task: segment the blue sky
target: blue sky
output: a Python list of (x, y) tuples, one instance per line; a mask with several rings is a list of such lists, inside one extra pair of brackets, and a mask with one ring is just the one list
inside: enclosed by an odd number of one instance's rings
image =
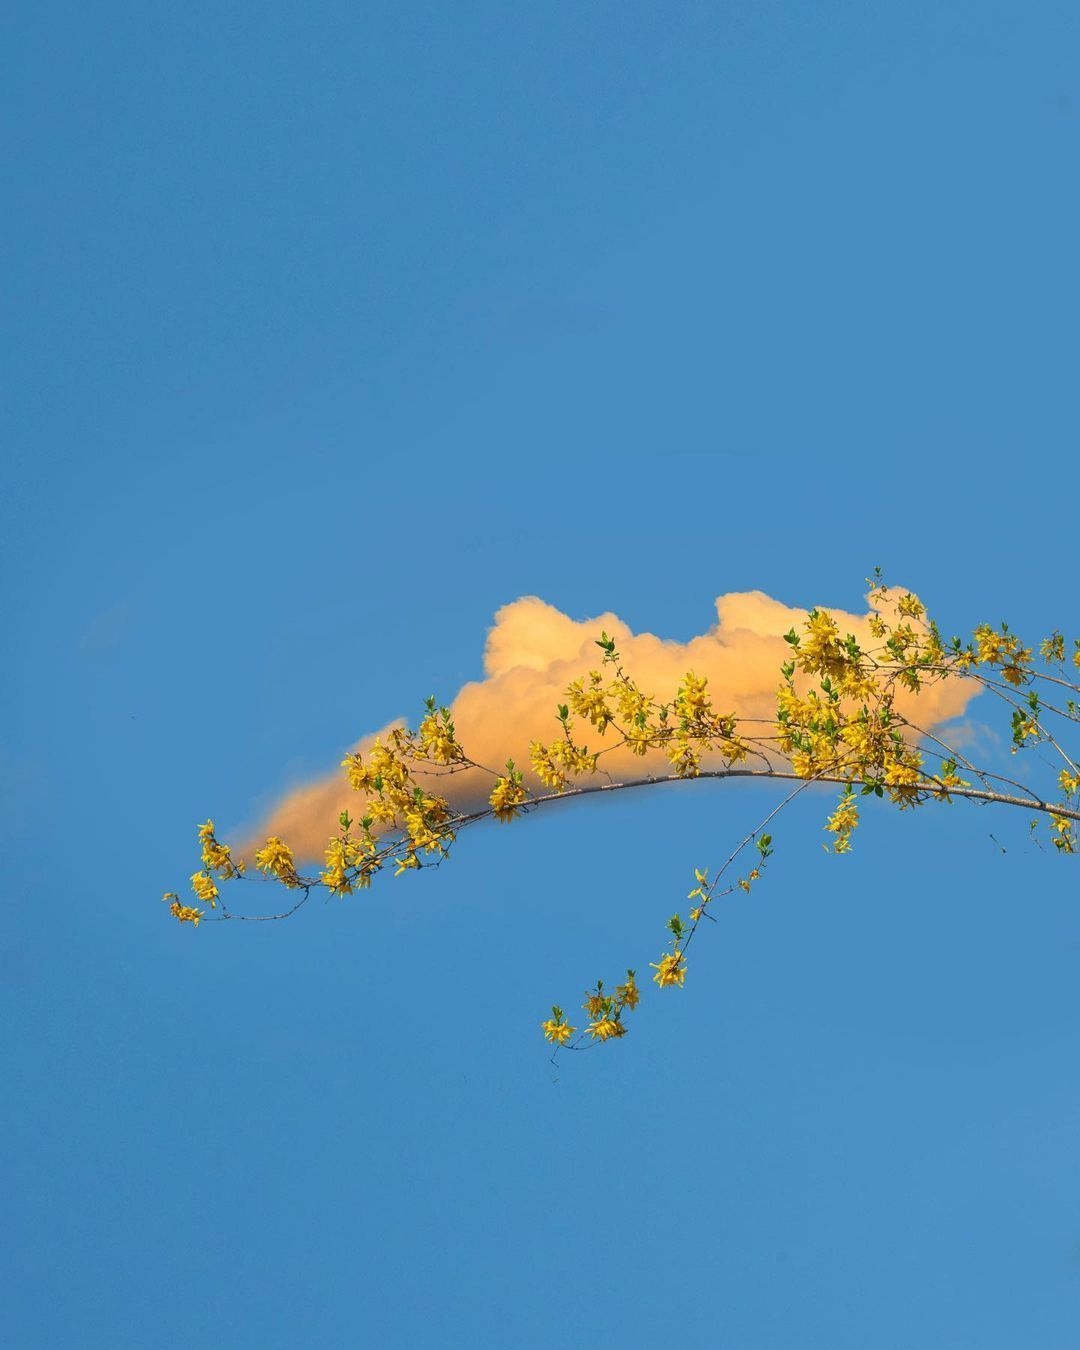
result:
[(27, 6), (4, 21), (3, 432), (3, 923), (5, 1316), (13, 1346), (23, 1347), (611, 1346), (675, 1335), (685, 1347), (963, 1350), (1073, 1347), (1080, 1309), (1079, 988), (1075, 870), (1025, 844), (1026, 823), (984, 810), (870, 814), (850, 859), (820, 851), (820, 800), (789, 815), (765, 886), (706, 935), (685, 990), (648, 996), (626, 1041), (551, 1067), (536, 1034), (547, 1006), (654, 957), (693, 866), (719, 861), (769, 794), (704, 785), (557, 812), (463, 837), (451, 865), (276, 924), (177, 930), (158, 900), (193, 871), (197, 821), (237, 826), (371, 729), (478, 675), (485, 632), (500, 604), (535, 593), (579, 619), (612, 609), (634, 627), (684, 639), (703, 630), (718, 593), (759, 588), (790, 604), (859, 607), (873, 565), (920, 593), (950, 632), (1004, 617), (1029, 634), (1079, 625), (1075, 600), (1078, 14), (1066, 3), (752, 4), (123, 4)]

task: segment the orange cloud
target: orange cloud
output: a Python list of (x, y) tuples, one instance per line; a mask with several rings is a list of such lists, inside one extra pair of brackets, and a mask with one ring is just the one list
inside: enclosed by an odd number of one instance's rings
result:
[[(530, 740), (552, 741), (559, 734), (555, 711), (568, 683), (598, 666), (600, 655), (594, 643), (602, 629), (615, 638), (623, 667), (645, 692), (670, 700), (688, 669), (707, 677), (714, 708), (746, 718), (773, 718), (780, 666), (790, 654), (781, 634), (806, 622), (807, 611), (782, 604), (759, 591), (722, 595), (716, 600), (717, 624), (686, 643), (635, 632), (611, 612), (578, 622), (535, 596), (518, 599), (498, 610), (484, 652), (485, 679), (465, 684), (450, 704), (461, 744), (472, 759), (498, 771), (511, 756), (525, 770)], [(255, 838), (279, 835), (304, 859), (320, 858), (343, 808), (356, 813), (357, 800), (338, 768), (286, 794), (262, 824)], [(897, 706), (928, 730), (962, 714), (977, 689), (970, 681), (956, 679), (924, 688), (918, 696), (898, 697)], [(494, 779), (476, 769), (437, 778), (438, 788), (461, 811), (484, 804)], [(624, 750), (614, 750), (600, 762), (610, 774), (636, 777), (670, 772), (662, 753), (640, 760)], [(868, 614), (857, 615), (830, 609), (842, 633), (852, 633), (866, 646), (872, 645)], [(605, 745), (592, 728), (578, 736), (595, 750)], [(365, 752), (382, 729), (347, 747)], [(526, 772), (526, 783), (534, 789), (540, 785)]]

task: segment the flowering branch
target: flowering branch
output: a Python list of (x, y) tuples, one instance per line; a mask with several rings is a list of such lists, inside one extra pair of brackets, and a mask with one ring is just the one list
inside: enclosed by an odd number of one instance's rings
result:
[[(969, 641), (945, 640), (915, 595), (891, 593), (878, 572), (872, 582), (871, 644), (861, 644), (824, 610), (811, 611), (801, 629), (783, 635), (790, 652), (780, 669), (774, 717), (766, 720), (715, 709), (706, 680), (690, 670), (666, 703), (645, 692), (622, 666), (614, 638), (600, 634), (600, 665), (569, 684), (555, 714), (560, 733), (550, 742), (529, 744), (529, 780), (511, 758), (500, 772), (472, 759), (458, 740), (452, 714), (430, 697), (417, 729), (394, 728), (365, 754), (348, 754), (341, 765), (358, 797), (357, 817), (343, 810), (318, 875), (301, 876), (289, 844), (274, 835), (254, 853), (254, 867), (299, 896), (290, 906), (271, 914), (236, 914), (226, 907), (218, 884), (241, 880), (246, 869), (216, 837), (212, 820), (200, 826), (201, 866), (190, 879), (197, 905), (184, 904), (173, 891), (164, 896), (178, 922), (198, 927), (212, 909), (217, 920), (274, 921), (295, 915), (316, 888), (341, 897), (366, 888), (390, 864), (395, 876), (444, 863), (460, 831), (492, 816), (503, 824), (553, 802), (690, 780), (755, 778), (797, 784), (738, 845), (710, 880), (708, 869), (696, 869), (688, 920), (676, 913), (668, 922), (669, 947), (651, 967), (658, 987), (683, 987), (687, 972), (687, 949), (716, 900), (740, 890), (748, 893), (761, 878), (773, 849), (768, 826), (811, 784), (839, 785), (843, 791), (825, 826), (837, 854), (851, 851), (862, 796), (885, 799), (902, 810), (959, 799), (1024, 809), (1048, 820), (1050, 842), (1060, 854), (1077, 852), (1080, 793), (1078, 758), (1063, 747), (1061, 727), (1080, 723), (1080, 686), (1068, 666), (1080, 670), (1080, 637), (1069, 648), (1058, 631), (1041, 641), (1038, 660), (1007, 627), (978, 626)], [(950, 678), (987, 690), (1009, 710), (1012, 754), (1043, 746), (1057, 761), (1056, 779), (1040, 788), (977, 766), (934, 732), (919, 727), (904, 711), (926, 690)], [(609, 993), (598, 980), (583, 1005), (590, 1020), (580, 1035), (557, 1004), (541, 1027), (556, 1051), (621, 1038), (641, 996), (634, 970)], [(472, 768), (494, 779), (484, 808), (458, 811), (431, 784)], [(648, 762), (650, 772), (614, 779), (602, 762), (616, 750)], [(731, 870), (750, 848), (758, 854), (752, 866), (736, 877)], [(603, 749), (589, 751), (584, 735), (603, 738)]]

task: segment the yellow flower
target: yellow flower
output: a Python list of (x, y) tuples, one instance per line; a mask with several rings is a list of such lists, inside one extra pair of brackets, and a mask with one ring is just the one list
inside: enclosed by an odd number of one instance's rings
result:
[(835, 853), (845, 853), (851, 850), (850, 836), (859, 823), (859, 814), (858, 805), (851, 789), (847, 788), (842, 795), (836, 809), (828, 819), (825, 828), (837, 836), (834, 846)]
[(230, 878), (244, 874), (244, 863), (234, 863), (231, 858), (230, 849), (217, 841), (214, 832), (214, 822), (209, 820), (199, 827), (198, 835), (202, 848), (202, 861), (205, 869), (209, 871), (217, 871), (221, 877)]
[(511, 821), (517, 815), (520, 807), (527, 800), (528, 795), (520, 780), (510, 777), (499, 777), (489, 798), (489, 802), (497, 819), (501, 822)]
[(291, 849), (277, 836), (268, 838), (264, 847), (255, 853), (255, 864), (259, 870), (273, 874), (289, 888), (298, 886), (298, 879)]
[(216, 907), (216, 900), (219, 894), (218, 890), (211, 876), (202, 870), (192, 875), (191, 880), (192, 888), (197, 898), (205, 903), (209, 903), (212, 907)]
[(567, 698), (570, 709), (576, 716), (585, 717), (602, 733), (613, 719), (611, 710), (607, 703), (602, 678), (599, 672), (593, 671), (590, 675), (589, 687), (585, 688), (582, 681), (574, 681), (567, 687)]
[(633, 972), (628, 971), (627, 980), (616, 988), (616, 999), (626, 1007), (632, 1010), (636, 1008), (640, 1000), (640, 995)]
[(909, 801), (915, 795), (922, 778), (919, 766), (919, 756), (912, 756), (914, 761), (895, 758), (890, 758), (885, 761), (883, 779), (885, 784), (891, 791), (892, 799), (903, 804)]
[(463, 757), (461, 747), (456, 743), (453, 725), (446, 716), (440, 718), (433, 712), (423, 718), (417, 733), (417, 738), (426, 756), (439, 764), (449, 764)]
[(1076, 832), (1072, 822), (1067, 818), (1056, 814), (1051, 817), (1053, 832), (1051, 836), (1054, 847), (1063, 852), (1071, 854), (1076, 851)]
[(668, 745), (666, 754), (677, 776), (684, 778), (696, 777), (700, 770), (701, 755), (693, 746), (687, 733), (680, 730)]
[(604, 1041), (608, 1039), (620, 1037), (626, 1034), (626, 1029), (620, 1021), (613, 1017), (606, 1015), (591, 1023), (586, 1029), (588, 1034), (597, 1040)]
[(173, 901), (170, 907), (170, 912), (181, 923), (190, 923), (197, 928), (205, 912), (197, 909), (180, 904), (178, 899), (174, 897)]
[(566, 1022), (549, 1019), (542, 1023), (542, 1029), (547, 1040), (556, 1045), (566, 1044), (574, 1034), (575, 1028)]
[(816, 770), (813, 759), (806, 751), (798, 750), (792, 757), (792, 767), (795, 774), (800, 777), (808, 778), (813, 776)]
[(341, 763), (341, 767), (346, 769), (346, 775), (350, 785), (356, 791), (370, 791), (375, 776), (371, 769), (363, 763), (360, 753), (353, 753), (346, 756)]
[(327, 867), (320, 875), (323, 882), (332, 894), (340, 896), (353, 893), (352, 879), (348, 875), (348, 868), (355, 863), (354, 850), (341, 839), (335, 837), (329, 841), (325, 854)]
[(649, 963), (658, 972), (653, 978), (655, 983), (662, 987), (675, 985), (680, 986), (684, 984), (686, 969), (685, 955), (682, 951), (663, 955), (659, 963)]
[(679, 715), (693, 721), (709, 711), (710, 701), (705, 691), (708, 683), (707, 678), (696, 676), (693, 671), (688, 671), (684, 678), (683, 686), (678, 692), (674, 708)]

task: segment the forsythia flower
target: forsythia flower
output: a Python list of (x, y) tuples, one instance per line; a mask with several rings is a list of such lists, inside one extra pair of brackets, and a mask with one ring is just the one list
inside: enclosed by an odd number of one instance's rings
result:
[(812, 757), (804, 751), (798, 750), (792, 757), (792, 767), (795, 774), (800, 777), (811, 777), (816, 772)]
[(489, 802), (497, 819), (502, 823), (514, 819), (520, 807), (527, 800), (528, 795), (521, 782), (509, 777), (499, 777), (489, 798)]
[(192, 875), (191, 879), (192, 889), (198, 899), (215, 907), (219, 892), (211, 876), (203, 870)]
[(692, 720), (701, 716), (709, 710), (710, 700), (705, 691), (708, 683), (707, 678), (696, 676), (692, 670), (685, 675), (682, 688), (678, 692), (675, 704), (675, 709), (679, 716)]
[(619, 715), (624, 723), (631, 724), (641, 718), (647, 720), (652, 708), (652, 698), (646, 695), (628, 680), (616, 684), (613, 693), (619, 707)]
[(885, 785), (890, 791), (890, 796), (902, 807), (910, 805), (913, 799), (917, 800), (918, 788), (922, 778), (918, 764), (893, 758), (886, 760), (883, 777)]
[(847, 662), (841, 646), (838, 629), (832, 617), (826, 610), (812, 610), (804, 626), (806, 635), (798, 649), (797, 660), (802, 669), (808, 673), (839, 674)]
[(1003, 678), (1012, 685), (1019, 686), (1028, 681), (1027, 668), (1031, 662), (1031, 650), (1024, 648), (1016, 637), (1004, 631), (997, 632), (988, 625), (981, 625), (974, 633), (977, 645), (976, 659), (980, 664), (1001, 665)]
[(633, 972), (628, 971), (627, 980), (616, 988), (616, 997), (618, 1001), (631, 1010), (635, 1009), (640, 1000), (640, 995)]
[(1053, 832), (1051, 836), (1054, 847), (1065, 853), (1074, 853), (1076, 849), (1076, 832), (1072, 822), (1067, 818), (1056, 814), (1051, 817)]
[(298, 879), (291, 850), (279, 837), (272, 837), (267, 839), (265, 846), (255, 854), (255, 864), (259, 870), (274, 874), (282, 883), (291, 888), (298, 886)]
[(597, 757), (573, 745), (568, 740), (559, 740), (546, 747), (540, 742), (535, 741), (530, 743), (530, 762), (533, 770), (545, 785), (554, 791), (560, 792), (565, 788), (569, 775), (579, 775), (595, 772)]
[(344, 758), (340, 766), (346, 770), (346, 777), (351, 787), (357, 791), (368, 791), (372, 788), (373, 780), (375, 776), (370, 767), (364, 764), (362, 757), (359, 753), (351, 753)]
[(575, 1028), (566, 1022), (549, 1019), (542, 1023), (542, 1029), (547, 1040), (556, 1045), (566, 1044), (574, 1034)]
[(370, 877), (362, 873), (356, 877), (350, 877), (348, 873), (350, 869), (355, 869), (361, 860), (361, 845), (355, 841), (334, 837), (329, 840), (325, 853), (326, 868), (320, 875), (323, 882), (332, 894), (342, 896), (352, 893), (356, 884), (364, 887), (370, 884)]
[(1065, 650), (1065, 639), (1063, 634), (1056, 632), (1049, 637), (1043, 640), (1040, 645), (1040, 653), (1045, 661), (1061, 664), (1064, 660)]
[(209, 820), (199, 827), (199, 839), (202, 846), (202, 861), (206, 870), (218, 872), (220, 876), (227, 878), (242, 875), (244, 871), (244, 863), (233, 863), (229, 847), (220, 844), (216, 839), (213, 820)]
[(604, 1041), (608, 1039), (620, 1037), (626, 1034), (626, 1029), (620, 1021), (611, 1016), (606, 1015), (591, 1023), (586, 1029), (591, 1037), (597, 1040)]
[(612, 713), (607, 703), (601, 675), (595, 671), (590, 673), (590, 686), (586, 689), (581, 680), (572, 682), (566, 690), (570, 708), (575, 715), (587, 718), (602, 734), (612, 719)]
[(669, 744), (666, 751), (667, 757), (677, 776), (684, 778), (696, 777), (700, 770), (701, 755), (693, 745), (685, 732), (678, 732)]
[(653, 978), (655, 983), (662, 987), (674, 985), (682, 986), (685, 980), (686, 964), (684, 953), (680, 951), (663, 955), (659, 963), (649, 963), (658, 972)]
[(837, 808), (827, 821), (825, 828), (837, 836), (834, 846), (835, 853), (845, 853), (851, 850), (850, 836), (859, 823), (858, 805), (852, 791), (848, 788), (841, 797)]
[(453, 725), (446, 717), (440, 718), (434, 713), (429, 713), (423, 720), (418, 728), (417, 737), (423, 750), (428, 757), (440, 764), (449, 764), (463, 757), (461, 747), (456, 743)]
[(171, 901), (170, 908), (170, 913), (182, 923), (191, 923), (197, 928), (205, 912), (191, 907), (182, 905), (176, 893), (167, 893), (163, 894), (163, 901)]

